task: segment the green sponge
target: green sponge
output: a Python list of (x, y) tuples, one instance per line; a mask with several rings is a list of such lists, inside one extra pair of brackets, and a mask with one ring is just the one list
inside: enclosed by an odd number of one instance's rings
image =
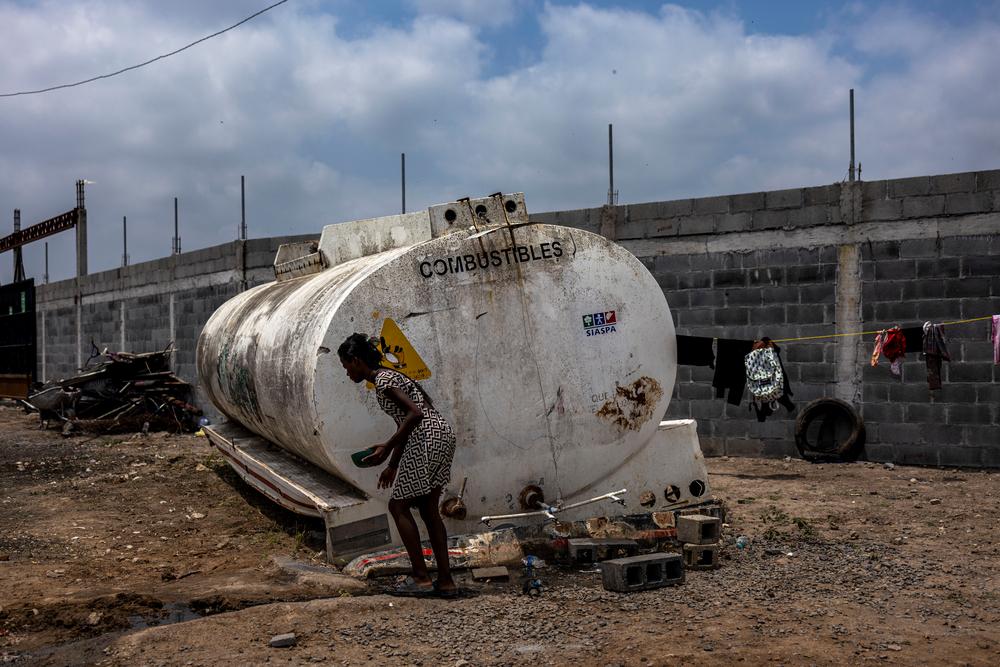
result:
[(375, 447), (368, 447), (370, 448), (353, 453), (351, 456), (353, 462), (357, 467), (362, 468), (372, 467), (379, 464), (373, 461), (366, 462), (363, 460), (375, 452)]

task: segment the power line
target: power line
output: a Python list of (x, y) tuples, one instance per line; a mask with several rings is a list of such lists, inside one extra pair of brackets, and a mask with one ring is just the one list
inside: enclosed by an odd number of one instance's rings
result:
[(280, 0), (224, 29), (197, 40), (174, 51), (156, 57), (141, 63), (121, 69), (111, 73), (97, 76), (73, 83), (58, 85), (42, 89), (9, 93), (0, 93), (0, 97), (9, 97), (38, 94), (82, 85), (99, 80), (113, 77), (129, 71), (137, 69), (177, 54), (210, 39), (223, 34), (255, 18), (288, 1), (289, 0)]

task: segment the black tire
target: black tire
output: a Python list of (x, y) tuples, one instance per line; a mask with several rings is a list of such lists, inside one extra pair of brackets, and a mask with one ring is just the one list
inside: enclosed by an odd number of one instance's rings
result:
[(865, 442), (865, 429), (863, 419), (854, 407), (848, 403), (839, 399), (829, 398), (820, 398), (809, 403), (797, 416), (795, 427), (795, 443), (803, 459), (814, 461), (852, 461), (857, 458)]

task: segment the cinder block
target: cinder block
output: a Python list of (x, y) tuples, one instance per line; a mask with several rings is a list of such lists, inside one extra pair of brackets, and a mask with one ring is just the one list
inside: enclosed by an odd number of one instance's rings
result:
[(735, 213), (721, 214), (717, 217), (716, 224), (716, 232), (720, 233), (733, 232), (739, 232), (749, 230), (751, 226), (751, 214), (747, 212), (739, 212)]
[(795, 208), (802, 206), (802, 189), (793, 189), (770, 191), (765, 193), (766, 206), (768, 209)]
[(963, 273), (964, 276), (995, 276), (1000, 275), (1000, 256), (980, 256), (976, 257), (962, 257)]
[(507, 568), (502, 566), (497, 566), (495, 567), (477, 568), (472, 570), (473, 579), (478, 581), (483, 580), (505, 581), (509, 579), (509, 572)]
[(747, 271), (740, 269), (722, 270), (713, 272), (713, 283), (716, 288), (731, 287), (744, 287), (747, 283)]
[(631, 592), (654, 589), (684, 583), (684, 574), (683, 557), (679, 554), (657, 553), (605, 561), (601, 565), (603, 586), (606, 590), (618, 592)]
[(931, 217), (943, 215), (945, 206), (945, 197), (942, 195), (919, 197), (908, 197), (903, 199), (903, 203), (902, 214), (904, 218), (910, 218)]
[(902, 201), (898, 199), (885, 199), (883, 200), (875, 200), (871, 202), (866, 202), (862, 208), (861, 220), (865, 221), (882, 220), (896, 220), (900, 218), (902, 213)]
[(930, 194), (930, 177), (925, 176), (897, 179), (886, 182), (888, 186), (888, 196), (896, 198), (910, 196), (920, 196)]
[[(792, 226), (798, 227), (831, 224), (829, 223), (839, 222), (839, 209), (824, 205), (818, 205), (793, 209), (788, 212), (788, 223)], [(838, 219), (834, 219), (835, 214)]]
[(693, 214), (697, 215), (701, 214), (724, 213), (729, 213), (729, 196), (717, 196), (715, 197), (699, 198), (692, 201)]
[(683, 544), (683, 551), (684, 564), (687, 569), (696, 570), (706, 570), (715, 569), (720, 566), (719, 555), (719, 545), (717, 542), (713, 544)]
[(1000, 170), (990, 170), (975, 173), (976, 181), (976, 191), (983, 191), (996, 190), (1000, 189)]
[[(938, 243), (937, 239), (916, 239), (902, 241), (899, 246), (899, 258), (930, 257), (935, 257), (938, 253)], [(904, 200), (904, 210), (906, 205)]]
[(785, 271), (784, 267), (750, 268), (746, 270), (750, 286), (767, 285), (775, 286), (785, 283)]
[(739, 262), (735, 254), (731, 253), (709, 253), (690, 255), (690, 264), (692, 269), (697, 270), (716, 270), (733, 269), (739, 267)]
[(959, 193), (946, 195), (945, 208), (945, 213), (949, 215), (955, 215), (987, 212), (993, 209), (993, 199), (990, 192), (980, 192), (978, 193)]
[[(678, 322), (678, 326), (685, 327), (697, 327), (713, 325), (713, 309), (705, 309), (683, 310), (677, 311)], [(670, 301), (670, 296), (667, 300)]]
[(637, 221), (641, 220), (662, 219), (676, 217), (686, 215), (690, 215), (693, 211), (693, 200), (689, 199), (680, 200), (634, 204), (628, 205), (628, 217), (633, 220)]
[(800, 324), (817, 323), (822, 323), (826, 321), (824, 307), (822, 304), (810, 304), (808, 305), (788, 305), (786, 308), (786, 316), (788, 321)]
[(962, 173), (939, 175), (930, 177), (929, 190), (930, 194), (939, 194), (969, 192), (975, 190), (976, 180), (974, 171)]
[(737, 289), (731, 289), (725, 291), (727, 305), (744, 305), (761, 306), (763, 302), (762, 299), (762, 290), (759, 288), (752, 288), (748, 289), (742, 288)]
[(772, 229), (777, 229), (785, 227), (789, 224), (788, 217), (788, 212), (785, 210), (762, 210), (758, 211), (753, 211), (752, 218), (751, 228), (755, 230)]
[(840, 184), (805, 188), (803, 190), (803, 204), (806, 206), (813, 206), (825, 204), (832, 204), (839, 205), (840, 197)]
[(738, 308), (732, 307), (721, 310), (715, 310), (713, 314), (714, 324), (721, 326), (736, 326), (747, 325), (749, 321), (749, 309), (745, 308)]
[(721, 529), (721, 521), (716, 517), (700, 514), (677, 517), (677, 540), (683, 543), (694, 544), (710, 544), (718, 542)]
[(710, 234), (715, 231), (716, 220), (717, 216), (713, 214), (706, 214), (704, 215), (697, 215), (686, 217), (680, 219), (679, 235), (693, 235)]
[(889, 280), (912, 280), (916, 272), (914, 260), (887, 260), (878, 262), (875, 267), (876, 277), (878, 281)]
[(764, 208), (765, 202), (765, 193), (761, 192), (749, 193), (733, 195), (730, 198), (730, 211), (734, 212), (759, 210)]
[(639, 546), (636, 541), (627, 539), (609, 538), (573, 538), (568, 540), (568, 555), (570, 560), (575, 563), (591, 563), (613, 559), (634, 556), (638, 554)]

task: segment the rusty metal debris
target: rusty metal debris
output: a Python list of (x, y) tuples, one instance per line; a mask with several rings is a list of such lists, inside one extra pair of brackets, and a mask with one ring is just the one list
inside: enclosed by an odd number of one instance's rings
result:
[(48, 383), (30, 395), (24, 404), (38, 412), (43, 423), (53, 421), (62, 422), (64, 433), (80, 431), (103, 433), (145, 432), (151, 430), (194, 431), (202, 411), (190, 403), (191, 385), (177, 377), (170, 369), (170, 359), (173, 351), (171, 343), (164, 351), (139, 354), (106, 351), (94, 354), (80, 374)]

